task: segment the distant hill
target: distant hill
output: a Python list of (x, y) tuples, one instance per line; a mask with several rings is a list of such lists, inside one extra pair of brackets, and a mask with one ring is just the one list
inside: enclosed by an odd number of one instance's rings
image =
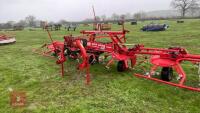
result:
[(154, 11), (146, 12), (147, 17), (171, 17), (180, 16), (180, 13), (176, 10), (156, 10), (158, 11)]
[[(152, 11), (146, 12), (147, 17), (172, 17), (181, 16), (179, 11), (175, 10), (158, 10), (156, 11)], [(200, 16), (200, 8), (198, 12), (197, 10), (196, 13), (192, 14), (190, 13), (188, 13), (185, 15), (191, 17), (196, 16)]]

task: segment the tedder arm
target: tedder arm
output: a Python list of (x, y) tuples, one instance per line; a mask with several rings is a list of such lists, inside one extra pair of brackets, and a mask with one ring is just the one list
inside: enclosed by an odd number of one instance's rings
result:
[[(171, 48), (167, 49), (151, 48), (146, 48), (142, 46), (136, 46), (135, 48), (129, 49), (131, 50), (127, 53), (130, 54), (140, 54), (151, 55), (150, 62), (153, 66), (151, 68), (150, 73), (146, 75), (138, 74), (134, 74), (135, 76), (144, 78), (159, 82), (174, 86), (191, 90), (200, 92), (200, 88), (196, 88), (188, 86), (187, 86), (184, 84), (186, 80), (186, 75), (182, 67), (181, 68), (181, 63), (184, 61), (189, 61), (196, 64), (200, 62), (200, 55), (195, 55), (187, 53), (187, 52), (185, 49), (181, 48)], [(158, 68), (159, 67), (163, 68), (162, 69), (161, 74), (161, 79), (153, 78), (152, 76)], [(174, 69), (177, 73), (179, 82), (177, 83), (170, 82), (172, 79), (173, 71)]]

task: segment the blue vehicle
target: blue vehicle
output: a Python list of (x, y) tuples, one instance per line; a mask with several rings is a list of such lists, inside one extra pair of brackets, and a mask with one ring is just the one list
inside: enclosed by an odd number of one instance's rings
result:
[(164, 31), (168, 28), (170, 27), (166, 24), (151, 24), (150, 25), (142, 26), (144, 27), (140, 29), (143, 31)]

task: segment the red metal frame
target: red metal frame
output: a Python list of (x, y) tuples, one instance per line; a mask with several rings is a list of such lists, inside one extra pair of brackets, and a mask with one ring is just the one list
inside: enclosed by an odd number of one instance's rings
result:
[[(169, 85), (187, 89), (189, 90), (196, 91), (200, 92), (200, 89), (184, 85), (184, 83), (186, 80), (186, 75), (182, 68), (180, 64), (184, 61), (189, 61), (193, 63), (199, 63), (200, 61), (200, 55), (196, 55), (190, 54), (183, 48), (170, 48), (166, 49), (160, 48), (147, 48), (142, 45), (135, 45), (131, 48), (128, 48), (125, 43), (126, 39), (125, 35), (130, 31), (124, 30), (124, 25), (122, 31), (110, 31), (98, 30), (86, 31), (84, 30), (80, 32), (82, 33), (84, 38), (80, 37), (81, 36), (76, 37), (70, 36), (64, 36), (64, 42), (54, 41), (53, 41), (49, 32), (48, 33), (49, 36), (52, 42), (51, 44), (46, 47), (50, 50), (50, 53), (55, 53), (58, 59), (56, 63), (61, 65), (62, 76), (64, 76), (64, 63), (66, 60), (66, 51), (68, 51), (73, 52), (69, 54), (72, 54), (74, 51), (75, 55), (68, 55), (69, 57), (76, 58), (81, 58), (83, 59), (81, 64), (79, 64), (78, 69), (83, 70), (85, 70), (87, 74), (86, 78), (86, 82), (88, 85), (90, 81), (89, 66), (89, 57), (91, 56), (93, 57), (98, 56), (103, 53), (107, 53), (108, 55), (112, 57), (110, 61), (109, 60), (106, 66), (108, 66), (107, 67), (112, 64), (115, 60), (118, 61), (123, 61), (125, 65), (124, 64), (124, 69), (128, 69), (128, 62), (130, 59), (131, 63), (131, 67), (133, 67), (138, 63), (136, 63), (138, 54), (139, 55), (147, 55), (151, 56), (150, 61), (150, 63), (154, 66), (152, 66), (149, 74), (147, 75), (138, 74), (134, 74), (135, 76), (144, 78), (158, 82), (164, 83)], [(178, 84), (166, 81), (161, 80), (156, 78), (153, 78), (152, 75), (156, 70), (159, 67), (168, 67), (172, 68), (177, 72), (180, 79)], [(104, 43), (96, 41), (96, 39), (100, 39), (102, 38), (108, 38), (112, 41), (108, 43)], [(79, 54), (79, 56), (77, 55), (76, 54)]]

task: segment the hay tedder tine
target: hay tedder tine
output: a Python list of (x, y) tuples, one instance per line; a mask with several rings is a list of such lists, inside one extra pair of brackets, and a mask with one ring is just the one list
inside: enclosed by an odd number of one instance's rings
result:
[(149, 77), (151, 77), (155, 72), (155, 70), (159, 67), (157, 65), (153, 65), (153, 67), (152, 67), (148, 76)]

